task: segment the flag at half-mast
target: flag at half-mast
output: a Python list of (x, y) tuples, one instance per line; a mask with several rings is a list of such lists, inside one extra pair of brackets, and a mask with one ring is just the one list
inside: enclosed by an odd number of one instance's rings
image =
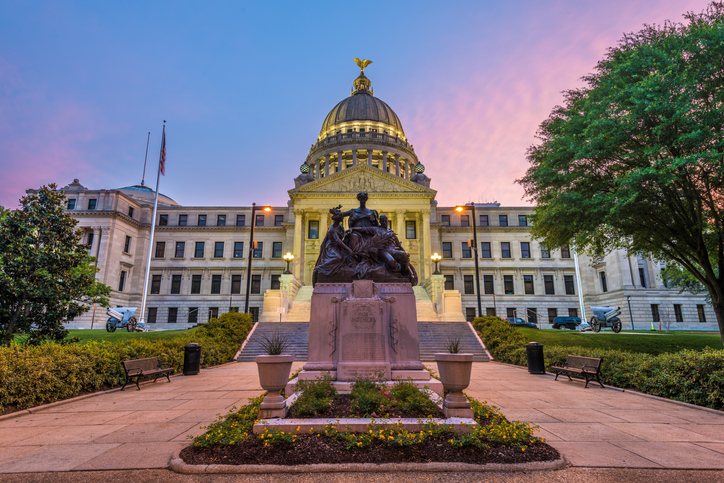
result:
[(163, 128), (162, 143), (162, 145), (160, 155), (160, 171), (161, 175), (165, 175), (165, 163), (166, 157), (165, 136), (165, 125)]

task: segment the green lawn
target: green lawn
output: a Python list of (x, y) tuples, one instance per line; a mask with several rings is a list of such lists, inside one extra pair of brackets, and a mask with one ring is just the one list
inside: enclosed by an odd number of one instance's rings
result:
[(172, 338), (180, 334), (187, 331), (183, 330), (172, 330), (145, 332), (135, 332), (131, 333), (124, 330), (117, 330), (111, 334), (104, 329), (70, 329), (68, 338), (78, 337), (83, 342), (100, 341), (119, 342), (134, 339), (145, 339), (154, 340)]
[(709, 347), (719, 350), (723, 349), (721, 336), (717, 334), (701, 334), (672, 332), (668, 334), (664, 332), (619, 333), (605, 332), (598, 333), (563, 330), (540, 330), (524, 328), (519, 328), (530, 341), (535, 341), (545, 345), (555, 345), (567, 347), (583, 347), (612, 349), (653, 354), (675, 352), (685, 349), (699, 350)]

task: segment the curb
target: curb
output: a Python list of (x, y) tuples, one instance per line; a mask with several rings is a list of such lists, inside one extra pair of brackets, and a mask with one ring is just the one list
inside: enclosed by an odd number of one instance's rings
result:
[(169, 463), (168, 469), (174, 472), (182, 474), (268, 474), (291, 473), (297, 474), (304, 473), (339, 473), (344, 472), (367, 473), (390, 472), (494, 472), (548, 471), (555, 470), (570, 466), (564, 457), (554, 461), (507, 464), (496, 463), (477, 465), (478, 464), (437, 462), (433, 463), (387, 463), (383, 464), (363, 463), (288, 465), (194, 465), (186, 464), (180, 457), (180, 451), (175, 451)]

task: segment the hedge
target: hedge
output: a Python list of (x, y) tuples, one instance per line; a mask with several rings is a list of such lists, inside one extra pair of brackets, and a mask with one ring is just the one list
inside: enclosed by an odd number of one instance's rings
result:
[[(685, 350), (679, 352), (655, 355), (607, 349), (546, 345), (544, 349), (545, 365), (547, 369), (555, 365), (560, 366), (564, 364), (568, 354), (602, 358), (601, 380), (606, 384), (621, 388), (633, 388), (645, 393), (716, 409), (724, 409), (724, 350), (715, 350), (708, 348), (701, 351)], [(474, 319), (473, 325), (495, 359), (501, 362), (525, 366), (527, 362), (525, 345), (529, 341), (520, 331), (499, 317), (489, 316)]]
[(0, 348), (0, 413), (28, 408), (75, 396), (80, 394), (119, 386), (124, 382), (125, 376), (121, 361), (149, 357), (158, 357), (163, 367), (172, 367), (176, 373), (182, 370), (184, 354), (183, 347), (192, 342), (202, 344), (201, 366), (206, 367), (230, 362), (251, 329), (252, 323), (250, 314), (228, 313), (203, 325), (185, 332), (174, 338), (155, 340), (136, 339), (118, 343), (100, 342), (65, 344), (54, 342), (47, 342), (37, 346), (23, 346), (13, 343), (9, 346)]

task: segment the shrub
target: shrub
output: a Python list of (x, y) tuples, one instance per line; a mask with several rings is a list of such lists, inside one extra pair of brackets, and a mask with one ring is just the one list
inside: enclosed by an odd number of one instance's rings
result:
[(391, 404), (389, 388), (383, 382), (366, 379), (359, 379), (353, 384), (350, 396), (350, 403), (352, 411), (359, 416), (368, 417), (374, 414), (379, 415), (388, 412)]
[(390, 396), (392, 399), (392, 403), (399, 411), (409, 414), (423, 417), (434, 414), (438, 411), (437, 405), (430, 399), (426, 393), (417, 388), (414, 382), (410, 381), (399, 381), (395, 383), (390, 391)]
[(326, 413), (330, 408), (332, 399), (336, 396), (336, 391), (332, 383), (332, 378), (330, 374), (326, 373), (320, 378), (313, 380), (299, 380), (295, 386), (295, 392), (302, 392), (294, 402), (291, 407), (292, 413), (296, 416), (313, 416)]

